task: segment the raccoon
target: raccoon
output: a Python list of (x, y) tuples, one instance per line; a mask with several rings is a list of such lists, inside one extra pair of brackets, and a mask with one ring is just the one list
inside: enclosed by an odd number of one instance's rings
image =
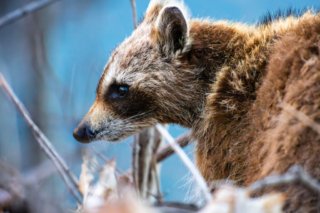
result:
[[(98, 140), (117, 141), (159, 123), (175, 123), (191, 129), (197, 143), (195, 152), (198, 168), (208, 182), (220, 179), (230, 179), (242, 186), (246, 186), (270, 174), (286, 172), (292, 165), (298, 164), (319, 180), (320, 176), (320, 135), (313, 129), (301, 121), (284, 106), (288, 106), (316, 121), (320, 121), (320, 62), (319, 58), (320, 42), (320, 14), (309, 10), (296, 16), (291, 13), (254, 25), (224, 21), (213, 21), (205, 19), (194, 19), (189, 17), (188, 10), (181, 1), (169, 0), (152, 0), (149, 5), (144, 18), (135, 31), (116, 48), (108, 61), (97, 87), (96, 99), (91, 108), (74, 132), (74, 137), (81, 142), (88, 142)], [(288, 198), (284, 211), (310, 212), (319, 210), (319, 196), (297, 184), (275, 189), (286, 193)]]

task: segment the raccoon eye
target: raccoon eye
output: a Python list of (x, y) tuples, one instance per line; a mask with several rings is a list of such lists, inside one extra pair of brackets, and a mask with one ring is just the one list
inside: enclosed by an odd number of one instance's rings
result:
[(129, 86), (127, 85), (118, 85), (115, 84), (111, 85), (109, 93), (109, 97), (112, 99), (119, 99), (123, 98), (128, 94), (129, 90)]

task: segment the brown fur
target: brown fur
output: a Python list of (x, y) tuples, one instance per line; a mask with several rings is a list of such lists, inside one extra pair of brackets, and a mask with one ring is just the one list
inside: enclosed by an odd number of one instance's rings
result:
[[(199, 167), (207, 180), (223, 179), (229, 178), (245, 185), (271, 174), (285, 172), (292, 165), (299, 164), (316, 178), (320, 180), (320, 159), (317, 154), (320, 150), (320, 135), (282, 108), (282, 103), (290, 104), (317, 122), (320, 118), (320, 58), (319, 54), (320, 46), (320, 20), (318, 16), (299, 20), (295, 26), (291, 27), (272, 42), (270, 48), (263, 43), (255, 48), (262, 48), (253, 57), (254, 63), (250, 64), (251, 53), (247, 51), (245, 61), (240, 61), (239, 66), (229, 69), (229, 65), (221, 70), (221, 78), (217, 80), (214, 86), (214, 92), (207, 97), (206, 117), (198, 126), (195, 135), (199, 140), (197, 151), (197, 160)], [(287, 192), (290, 200), (286, 207), (286, 211), (309, 212), (319, 212), (319, 197), (298, 186), (291, 186), (281, 190)], [(269, 26), (261, 30), (269, 30)]]
[[(316, 121), (320, 121), (320, 60), (319, 56), (320, 40), (320, 15), (309, 12), (298, 18), (288, 17), (260, 26), (250, 26), (234, 23), (186, 19), (182, 6), (168, 7), (164, 1), (154, 2), (149, 7), (144, 20), (133, 34), (116, 49), (106, 67), (97, 90), (97, 100), (83, 122), (87, 123), (92, 130), (103, 132), (91, 140), (99, 139), (116, 140), (137, 132), (156, 123), (176, 123), (191, 128), (197, 141), (196, 156), (197, 165), (208, 182), (220, 179), (231, 179), (244, 186), (273, 173), (283, 173), (292, 165), (299, 164), (316, 178), (320, 180), (320, 157), (320, 136), (284, 108), (288, 104)], [(309, 212), (317, 210), (318, 197), (299, 186), (293, 185), (279, 190), (287, 193), (288, 201), (285, 207), (286, 211)], [(120, 84), (129, 85), (129, 92), (126, 97), (115, 101), (108, 99), (111, 89)]]

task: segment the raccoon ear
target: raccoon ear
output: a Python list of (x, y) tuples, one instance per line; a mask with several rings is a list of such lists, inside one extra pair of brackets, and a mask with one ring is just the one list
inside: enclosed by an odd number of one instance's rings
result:
[(181, 10), (177, 7), (173, 6), (174, 7), (167, 7), (163, 9), (158, 18), (157, 23), (157, 31), (158, 35), (157, 38), (161, 49), (166, 56), (169, 56), (176, 53), (178, 51), (183, 49), (185, 45), (187, 39), (188, 29), (186, 20)]

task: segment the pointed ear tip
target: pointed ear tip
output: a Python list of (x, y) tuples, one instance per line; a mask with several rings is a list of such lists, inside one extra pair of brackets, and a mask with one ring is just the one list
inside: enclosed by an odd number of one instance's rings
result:
[(184, 7), (177, 5), (168, 5), (163, 8), (162, 9), (161, 13), (159, 14), (168, 14), (172, 16), (179, 16), (186, 20), (190, 19), (189, 18), (189, 14), (188, 10)]
[(183, 12), (179, 7), (175, 6), (167, 6), (169, 7), (165, 7), (163, 13), (169, 13), (175, 15), (181, 16), (185, 18), (185, 14), (184, 16)]
[(163, 9), (167, 11), (170, 11), (171, 14), (178, 15), (184, 18), (186, 21), (190, 19), (190, 12), (188, 8), (189, 7), (187, 7), (182, 3), (180, 4), (175, 5), (170, 5), (170, 4), (164, 7)]
[(188, 20), (185, 15), (184, 13), (179, 7), (175, 6), (168, 6), (164, 8), (163, 9), (160, 16), (159, 15), (158, 23), (165, 24), (162, 26), (165, 26), (169, 24), (176, 23), (176, 24), (178, 23), (182, 28), (186, 28), (185, 31), (188, 27)]
[(165, 7), (164, 10), (172, 12), (181, 12), (181, 10), (176, 6), (167, 6), (169, 7)]
[(177, 12), (181, 12), (182, 16), (186, 19), (188, 20), (190, 17), (190, 13), (189, 8), (185, 5), (183, 0), (151, 0), (146, 11), (146, 18), (148, 18), (150, 20), (156, 20), (157, 16), (158, 18), (160, 14), (165, 11), (171, 11), (171, 15), (174, 12), (179, 13)]

